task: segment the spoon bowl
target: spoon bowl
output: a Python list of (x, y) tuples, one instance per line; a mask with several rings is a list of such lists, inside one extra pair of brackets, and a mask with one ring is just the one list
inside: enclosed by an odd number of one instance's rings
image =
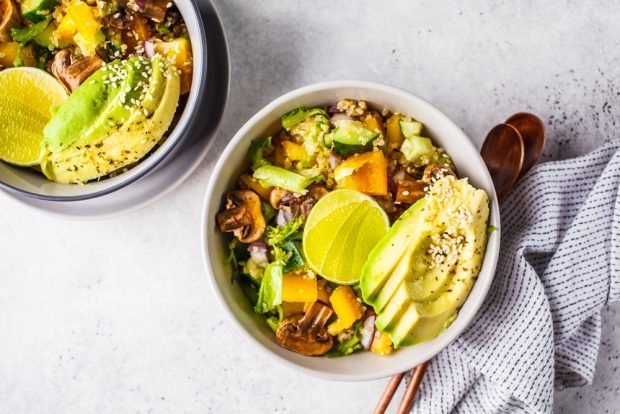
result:
[(509, 124), (499, 124), (492, 129), (487, 136), (480, 151), (482, 157), (489, 171), (500, 200), (504, 198), (518, 179), (523, 166), (525, 149), (523, 140), (518, 130), (513, 126)]
[(517, 129), (522, 138), (524, 147), (524, 162), (519, 177), (523, 177), (538, 161), (541, 157), (546, 140), (546, 134), (543, 121), (538, 117), (530, 113), (522, 112), (513, 115), (504, 122), (510, 125)]

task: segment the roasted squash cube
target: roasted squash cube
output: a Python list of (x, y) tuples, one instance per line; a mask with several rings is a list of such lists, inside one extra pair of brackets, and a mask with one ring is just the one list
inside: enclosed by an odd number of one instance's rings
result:
[(317, 279), (306, 274), (296, 273), (284, 275), (282, 281), (282, 301), (287, 302), (316, 302), (318, 293), (317, 290)]
[(388, 186), (387, 181), (387, 162), (383, 152), (379, 150), (369, 152), (352, 156), (343, 161), (334, 171), (334, 177), (337, 183), (337, 187), (355, 190), (362, 192), (369, 195), (374, 195), (378, 196), (387, 195)]

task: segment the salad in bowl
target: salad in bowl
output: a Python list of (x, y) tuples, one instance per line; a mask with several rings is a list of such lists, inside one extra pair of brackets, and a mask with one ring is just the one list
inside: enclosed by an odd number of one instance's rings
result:
[(284, 114), (272, 133), (253, 138), (247, 153), (249, 164), (236, 178), (215, 218), (219, 232), (228, 235), (230, 275), (243, 292), (252, 309), (273, 332), (273, 337), (280, 347), (304, 356), (340, 357), (368, 351), (383, 356), (392, 354), (398, 349), (434, 340), (451, 326), (474, 286), (484, 262), (489, 228), (490, 202), (486, 191), (475, 187), (457, 170), (451, 154), (426, 135), (426, 127), (411, 113), (399, 113), (392, 108), (374, 107), (362, 99), (344, 98), (327, 106), (299, 107)]
[(84, 184), (116, 176), (138, 164), (162, 144), (173, 127), (184, 104), (185, 96), (192, 90), (193, 58), (187, 25), (173, 1), (156, 0), (0, 0), (0, 85), (4, 96), (0, 98), (0, 113), (2, 128), (0, 135), (0, 160), (42, 175), (52, 182), (63, 184)]

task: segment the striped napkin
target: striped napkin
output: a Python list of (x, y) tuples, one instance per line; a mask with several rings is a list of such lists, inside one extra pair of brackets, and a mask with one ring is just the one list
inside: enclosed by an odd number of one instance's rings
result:
[(572, 387), (592, 383), (601, 335), (601, 307), (620, 299), (620, 139), (582, 157), (570, 160), (540, 164), (528, 173), (501, 206), (502, 244), (496, 275), (487, 298), (477, 317), (468, 330), (432, 360), (420, 388), (413, 413), (482, 413), (525, 412), (543, 413), (552, 411), (554, 388)]

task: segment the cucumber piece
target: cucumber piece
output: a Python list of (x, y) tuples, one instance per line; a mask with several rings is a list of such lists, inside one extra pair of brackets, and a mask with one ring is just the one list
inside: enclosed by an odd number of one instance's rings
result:
[(58, 0), (24, 0), (21, 5), (22, 15), (31, 22), (36, 23), (44, 20), (47, 16), (52, 14), (54, 10), (58, 3)]
[(55, 45), (53, 44), (52, 39), (53, 34), (56, 29), (54, 24), (52, 23), (47, 26), (47, 27), (43, 32), (38, 35), (33, 39), (36, 44), (45, 48), (49, 49), (53, 49)]
[(437, 152), (430, 139), (417, 136), (412, 136), (406, 138), (402, 145), (400, 150), (408, 161), (412, 161), (415, 162), (424, 158), (428, 158), (430, 160), (435, 158)]
[(361, 122), (354, 120), (350, 120), (341, 120), (336, 122), (336, 128), (329, 134), (329, 138), (326, 136), (326, 143), (337, 142), (341, 144), (353, 146), (364, 146), (376, 138), (379, 134), (379, 132), (370, 130), (364, 127)]
[(408, 138), (414, 136), (420, 136), (423, 128), (423, 124), (419, 122), (411, 120), (404, 119), (399, 121), (400, 128), (402, 133), (405, 138)]

